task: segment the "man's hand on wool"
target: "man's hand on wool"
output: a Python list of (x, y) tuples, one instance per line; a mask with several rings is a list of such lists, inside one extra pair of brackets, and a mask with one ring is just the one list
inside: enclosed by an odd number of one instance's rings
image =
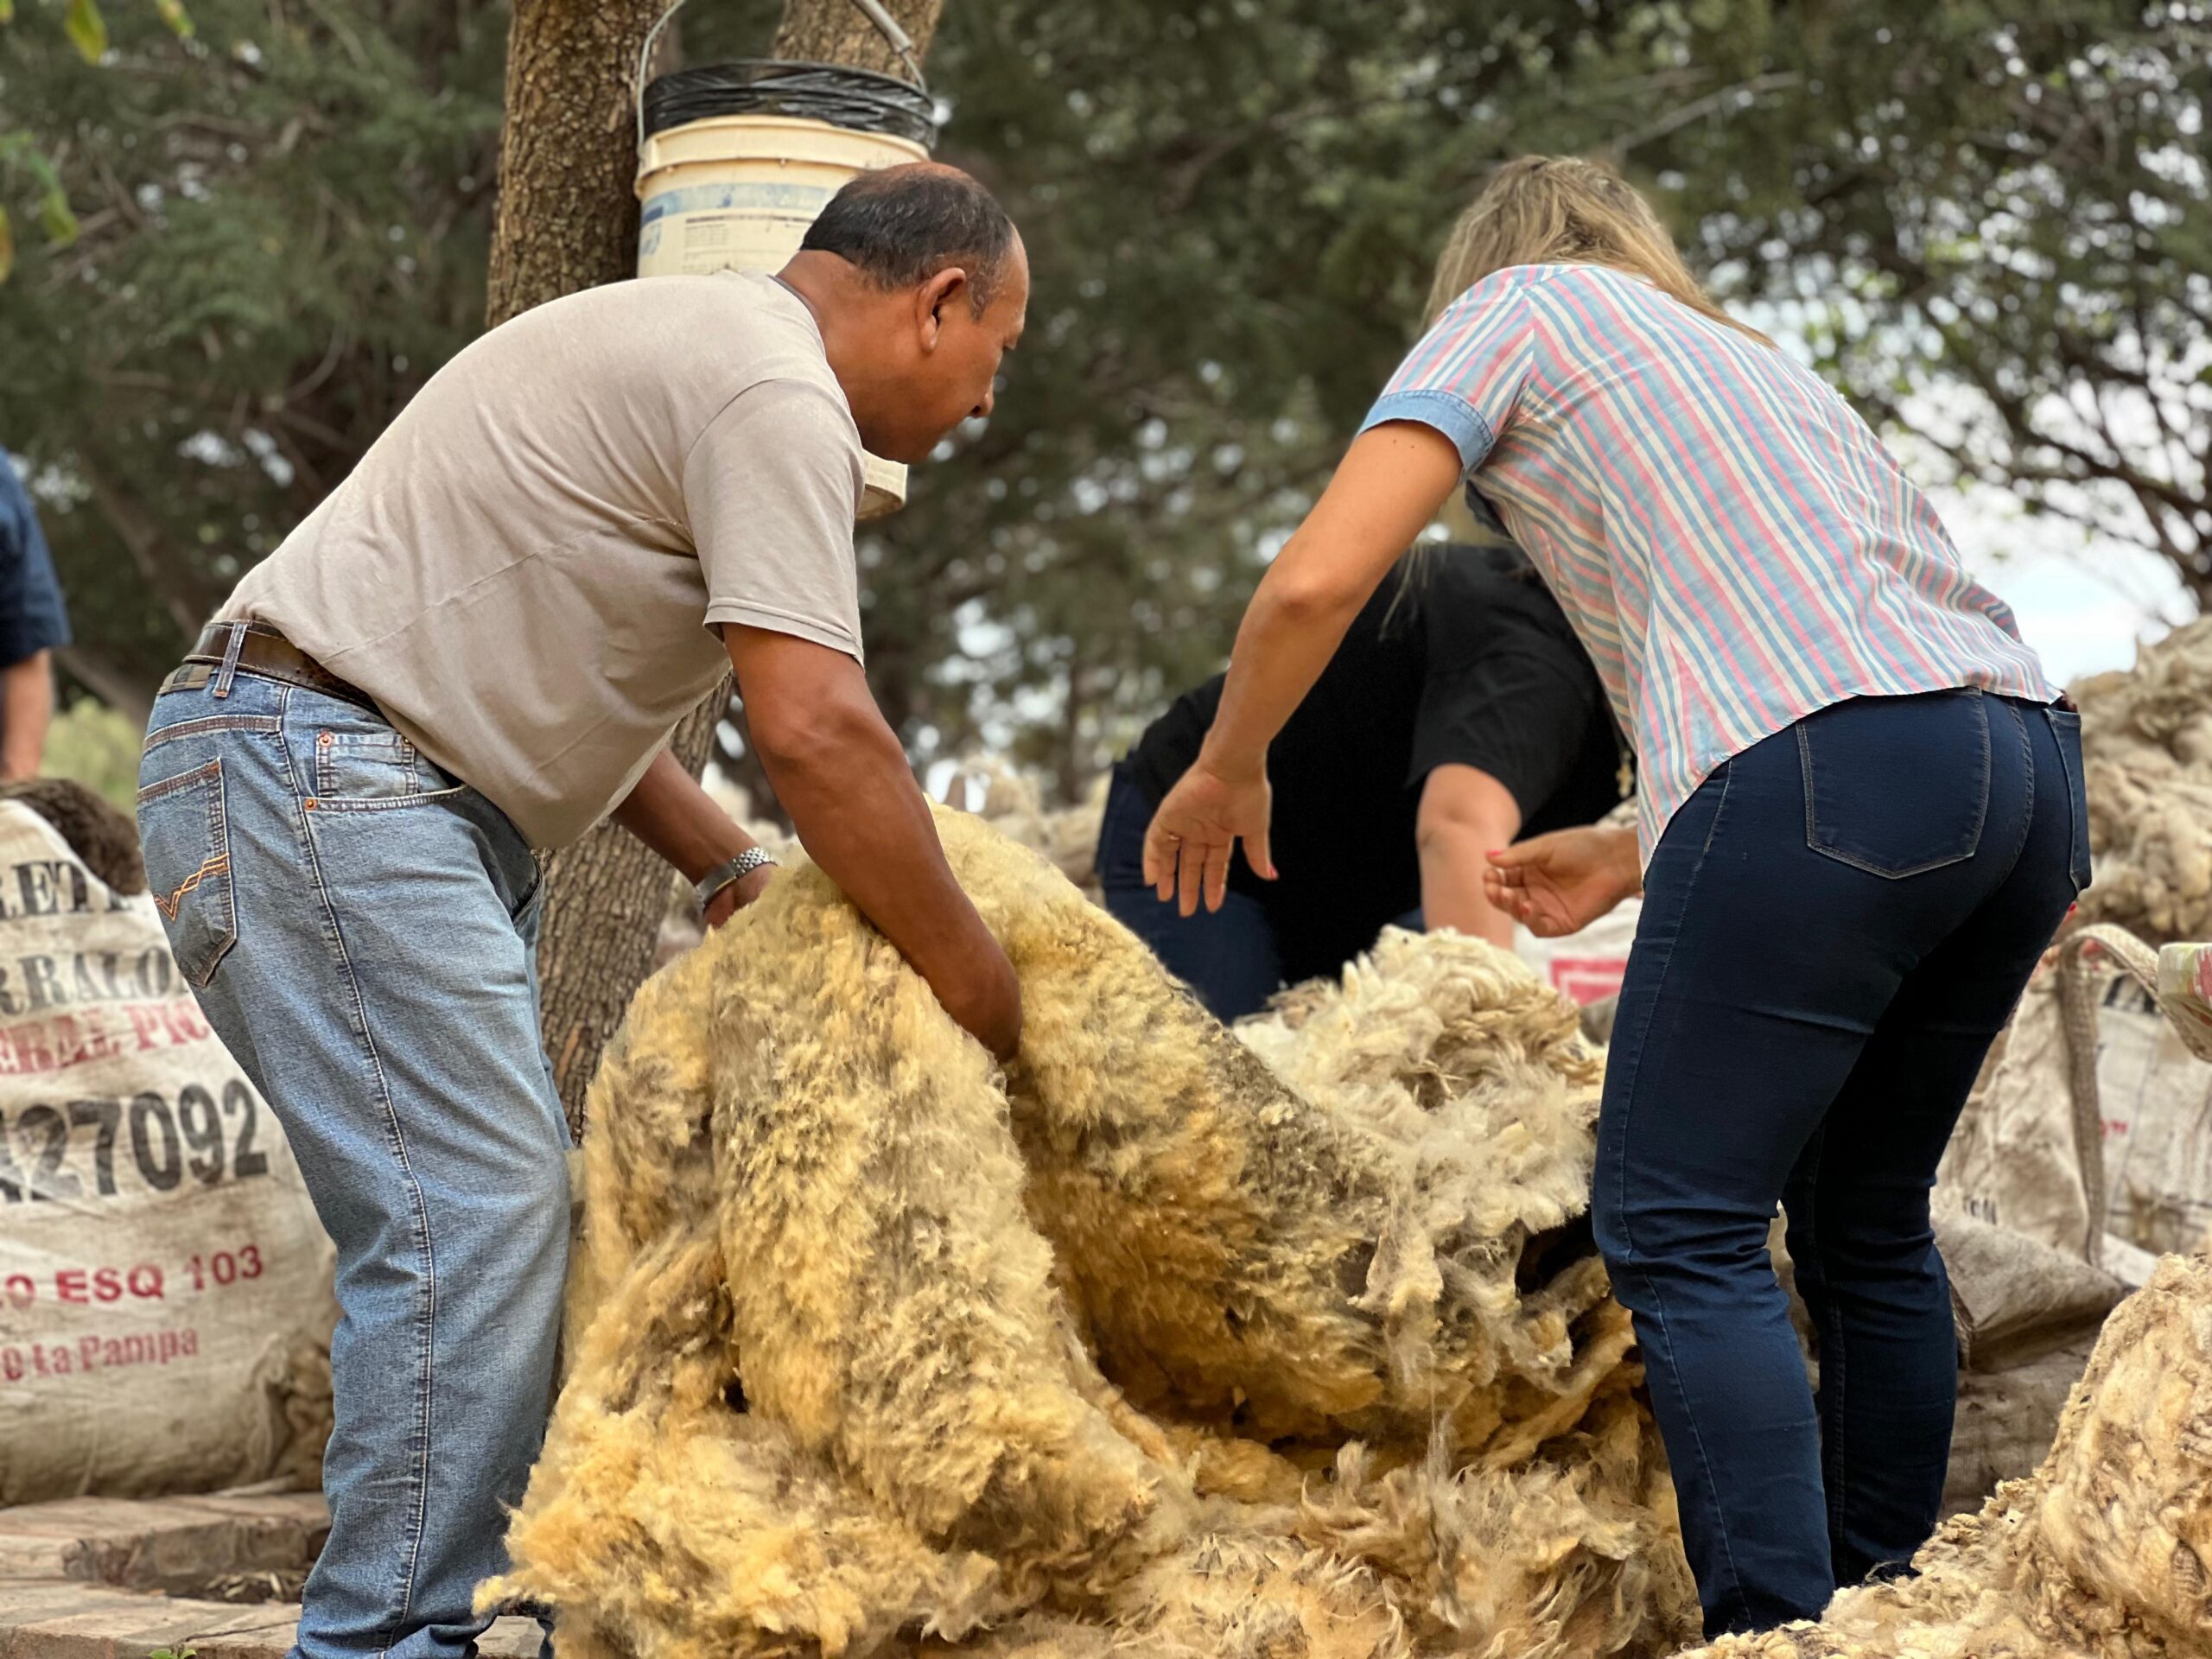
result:
[(704, 927), (710, 931), (727, 922), (741, 909), (751, 904), (765, 893), (774, 874), (775, 866), (764, 866), (723, 888), (707, 906), (703, 915)]

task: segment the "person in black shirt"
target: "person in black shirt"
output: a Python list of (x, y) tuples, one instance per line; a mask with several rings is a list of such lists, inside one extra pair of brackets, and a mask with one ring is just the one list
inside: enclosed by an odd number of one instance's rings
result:
[(1594, 671), (1554, 598), (1514, 549), (1451, 545), (1408, 554), (1357, 617), (1333, 659), (1269, 749), (1275, 880), (1260, 880), (1237, 853), (1223, 908), (1183, 918), (1142, 880), (1143, 836), (1159, 803), (1196, 758), (1222, 696), (1219, 675), (1181, 697), (1148, 728), (1112, 778), (1096, 861), (1106, 905), (1225, 1021), (1257, 1010), (1281, 985), (1337, 972), (1391, 923), (1450, 928), (1510, 947), (1513, 919), (1484, 896), (1484, 853), (1527, 835), (1597, 821), (1623, 798), (1625, 753)]

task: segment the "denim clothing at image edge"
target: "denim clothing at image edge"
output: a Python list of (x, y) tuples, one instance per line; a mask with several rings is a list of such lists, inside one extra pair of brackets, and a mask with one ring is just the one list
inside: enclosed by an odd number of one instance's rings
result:
[(460, 1659), (487, 1623), (471, 1606), (477, 1582), (504, 1569), (505, 1508), (518, 1502), (539, 1447), (550, 1395), (569, 1226), (566, 1123), (540, 1044), (535, 949), (540, 867), (512, 823), (482, 796), (437, 769), (371, 709), (245, 671), (157, 700), (143, 760), (137, 810), (148, 874), (179, 963), (213, 1027), (278, 1116), (322, 1224), (334, 1242), (340, 1319), (331, 1346), (337, 1418), (323, 1465), (332, 1530), (307, 1585), (296, 1654)]
[[(1903, 1567), (1937, 1522), (1955, 1408), (1956, 1347), (1947, 1281), (1929, 1221), (1936, 1166), (1987, 1050), (2090, 872), (2078, 716), (2052, 706), (1965, 690), (1844, 702), (1808, 716), (1725, 762), (1671, 817), (1651, 861), (1605, 1074), (1592, 1204), (1598, 1242), (1635, 1325), (1679, 1497), (1682, 1532), (1711, 1635), (1817, 1617), (1836, 1587)], [(1820, 1386), (1816, 1402), (1766, 1246), (1779, 1201), (1798, 1284), (1817, 1332)]]

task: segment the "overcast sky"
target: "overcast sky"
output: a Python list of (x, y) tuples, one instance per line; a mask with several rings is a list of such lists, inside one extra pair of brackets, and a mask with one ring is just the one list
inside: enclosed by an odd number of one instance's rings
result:
[(1946, 490), (1929, 493), (1975, 575), (2013, 607), (2025, 640), (2039, 652), (2051, 677), (2066, 683), (2083, 675), (2132, 666), (2138, 644), (2155, 639), (2193, 613), (2177, 576), (2163, 559), (2126, 543), (2094, 537), (2078, 527), (2024, 517), (1983, 491), (1967, 498)]

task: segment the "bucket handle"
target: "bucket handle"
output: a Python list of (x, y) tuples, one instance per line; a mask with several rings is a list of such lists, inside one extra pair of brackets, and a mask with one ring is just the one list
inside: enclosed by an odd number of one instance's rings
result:
[[(926, 92), (926, 83), (911, 38), (877, 0), (852, 0), (853, 4), (868, 18), (901, 60), (916, 88)], [(640, 50), (633, 88), (638, 143), (641, 150), (646, 140), (644, 100), (650, 62), (659, 35), (688, 0), (672, 0), (647, 33)]]

